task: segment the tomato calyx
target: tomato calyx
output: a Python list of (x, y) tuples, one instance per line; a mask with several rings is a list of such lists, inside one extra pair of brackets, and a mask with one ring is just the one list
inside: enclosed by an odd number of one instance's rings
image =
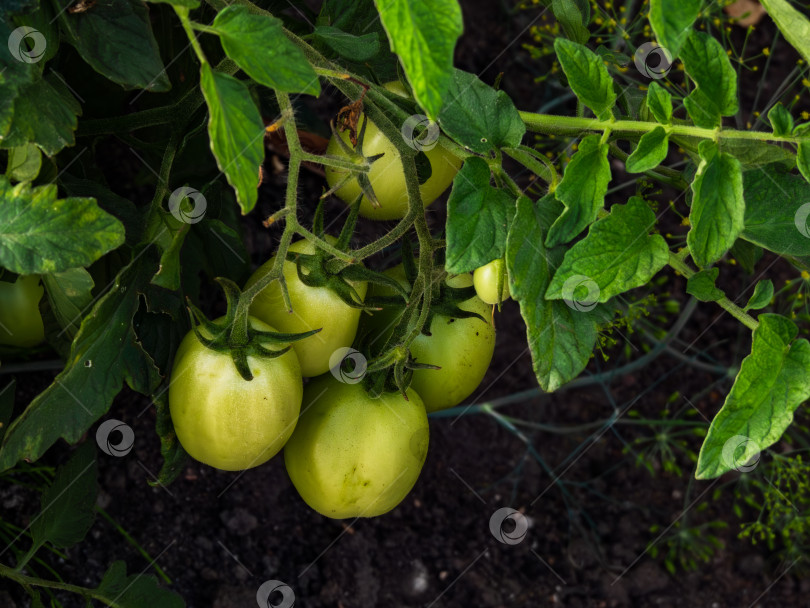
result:
[[(248, 356), (272, 359), (281, 356), (291, 349), (290, 343), (306, 338), (319, 332), (321, 328), (301, 333), (289, 333), (261, 331), (252, 327), (247, 316), (247, 306), (241, 314), (239, 305), (241, 290), (234, 282), (227, 278), (219, 277), (215, 281), (222, 287), (226, 297), (227, 309), (224, 322), (216, 323), (212, 321), (196, 306), (187, 297), (187, 306), (190, 316), (192, 329), (202, 345), (217, 352), (230, 354), (237, 371), (244, 380), (250, 381), (254, 378), (248, 362)], [(267, 344), (283, 346), (278, 349), (267, 348)]]

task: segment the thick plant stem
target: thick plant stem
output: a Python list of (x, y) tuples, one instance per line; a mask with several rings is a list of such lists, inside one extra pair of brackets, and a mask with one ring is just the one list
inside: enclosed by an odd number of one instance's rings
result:
[[(753, 331), (758, 328), (758, 321), (745, 312), (745, 311), (725, 296), (716, 302), (720, 306), (736, 318), (747, 327)], [(697, 273), (692, 269), (674, 253), (670, 252), (668, 262), (671, 267), (676, 270), (688, 279)]]

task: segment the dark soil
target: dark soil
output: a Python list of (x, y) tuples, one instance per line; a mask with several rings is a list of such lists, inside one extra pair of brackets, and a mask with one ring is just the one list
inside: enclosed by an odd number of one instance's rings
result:
[[(520, 437), (486, 414), (438, 418), (431, 421), (431, 447), (422, 475), (407, 500), (385, 517), (336, 522), (311, 511), (293, 490), (280, 457), (247, 473), (226, 473), (192, 462), (168, 489), (146, 484), (160, 468), (159, 444), (154, 432), (154, 411), (145, 397), (126, 391), (118, 397), (109, 415), (133, 426), (137, 447), (123, 459), (100, 455), (100, 503), (172, 579), (172, 586), (192, 608), (253, 607), (259, 585), (274, 578), (292, 587), (299, 607), (438, 606), (522, 607), (535, 606), (674, 606), (717, 607), (806, 605), (810, 582), (784, 571), (776, 556), (737, 537), (740, 521), (732, 512), (735, 481), (692, 482), (693, 462), (682, 452), (675, 452), (683, 474), (649, 471), (635, 465), (633, 440), (653, 434), (649, 427), (606, 425), (563, 433), (529, 429)], [(621, 330), (608, 362), (596, 354), (585, 377), (602, 374), (602, 381), (548, 395), (531, 395), (498, 411), (510, 416), (559, 428), (605, 421), (617, 410), (626, 419), (630, 408), (646, 418), (659, 418), (663, 409), (691, 411), (690, 419), (711, 418), (720, 406), (731, 380), (665, 353), (629, 373), (606, 377), (605, 371), (625, 365), (625, 344), (631, 361), (640, 358), (650, 346), (644, 337)], [(538, 108), (544, 97), (531, 82), (535, 71), (521, 46), (527, 25), (538, 13), (507, 14), (500, 2), (465, 2), (466, 35), (458, 51), (458, 64), (490, 81), (503, 70), (505, 88), (522, 108)], [(499, 332), (495, 361), (472, 403), (481, 403), (536, 388), (518, 307), (509, 301), (497, 318)], [(724, 366), (736, 365), (747, 352), (751, 340), (735, 320), (710, 304), (700, 304), (672, 347), (679, 352)], [(94, 587), (110, 562), (124, 558), (130, 572), (150, 571), (150, 565), (107, 521), (98, 519), (87, 540), (54, 564), (68, 581)], [(723, 546), (695, 571), (669, 574), (661, 559), (674, 530), (716, 520), (728, 522), (728, 528), (714, 532)], [(522, 511), (531, 525), (524, 539), (515, 546), (499, 542), (490, 531), (490, 517), (503, 506)], [(35, 495), (16, 486), (0, 493), (0, 515), (20, 525), (38, 508)], [(245, 222), (255, 264), (272, 252), (274, 236), (253, 219)], [(258, 216), (274, 211), (283, 194), (284, 174), (270, 175)], [(24, 404), (53, 378), (41, 373), (19, 377), (19, 398)], [(315, 200), (323, 184), (316, 175), (305, 174), (301, 192)], [(16, 587), (9, 596), (0, 591), (0, 605), (28, 606)], [(743, 294), (752, 281), (737, 271), (730, 287)], [(672, 277), (672, 294), (684, 293), (684, 280)], [(769, 22), (754, 34), (766, 40), (774, 31)], [(661, 221), (676, 231), (680, 219), (670, 214)], [(690, 437), (687, 447), (697, 452), (701, 438)], [(61, 446), (48, 455), (56, 461), (67, 449)], [(336, 219), (343, 207), (337, 202), (328, 210)], [(747, 97), (757, 81), (740, 88)], [(785, 50), (783, 65), (796, 65)], [(333, 90), (332, 106), (344, 103)]]

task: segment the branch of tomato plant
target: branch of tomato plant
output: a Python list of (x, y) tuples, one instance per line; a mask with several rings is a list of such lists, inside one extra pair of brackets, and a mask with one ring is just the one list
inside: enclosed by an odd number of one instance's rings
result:
[(39, 587), (49, 589), (53, 589), (70, 592), (79, 595), (87, 600), (96, 600), (108, 605), (107, 601), (109, 598), (96, 592), (96, 590), (66, 583), (37, 578), (20, 573), (7, 566), (0, 564), (0, 577), (6, 577), (16, 582), (27, 589), (34, 587)]
[[(654, 169), (644, 171), (644, 175), (663, 183), (665, 183), (681, 190), (687, 190), (691, 185), (685, 180), (684, 180), (681, 173), (667, 167), (659, 166)], [(618, 146), (617, 142), (613, 141), (609, 145), (611, 153), (617, 158), (625, 163), (630, 155), (625, 152)]]

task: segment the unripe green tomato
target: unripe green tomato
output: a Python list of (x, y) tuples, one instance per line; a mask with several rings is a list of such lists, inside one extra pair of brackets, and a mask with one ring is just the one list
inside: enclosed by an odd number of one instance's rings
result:
[[(502, 259), (496, 259), (483, 266), (476, 269), (473, 274), (473, 281), (476, 292), (479, 298), (486, 303), (492, 305), (506, 300), (510, 298), (509, 282), (504, 262)], [(498, 296), (498, 287), (499, 283), (503, 283), (500, 298)]]
[[(344, 303), (337, 294), (327, 287), (309, 287), (299, 279), (295, 262), (285, 261), (283, 271), (293, 310), (290, 314), (285, 307), (279, 281), (275, 281), (259, 293), (251, 304), (250, 314), (286, 333), (300, 333), (322, 328), (316, 335), (291, 343), (301, 365), (301, 372), (304, 377), (315, 377), (330, 370), (330, 358), (337, 349), (351, 346), (355, 337), (361, 313), (361, 309), (351, 307)], [(274, 256), (253, 273), (245, 285), (246, 290), (272, 270), (275, 260)], [(288, 251), (311, 254), (316, 250), (310, 241), (302, 240), (291, 245)], [(353, 282), (352, 286), (361, 299), (366, 298), (367, 282)], [(326, 240), (332, 244), (336, 242), (335, 237), (327, 236)]]
[[(417, 362), (441, 366), (439, 370), (426, 369), (414, 371), (411, 385), (422, 398), (428, 413), (456, 406), (469, 396), (480, 384), (492, 360), (495, 344), (495, 329), (491, 321), (492, 312), (490, 306), (474, 296), (459, 305), (460, 309), (477, 313), (483, 318), (451, 318), (438, 315), (433, 316), (429, 336), (422, 333), (411, 343), (410, 352)], [(364, 325), (371, 333), (370, 340), (373, 346), (380, 346), (391, 333), (401, 313), (388, 309), (375, 314), (364, 321)], [(447, 278), (447, 283), (452, 287), (470, 287), (473, 283), (472, 277), (467, 273)], [(399, 265), (384, 272), (404, 285), (408, 286), (403, 267)], [(393, 295), (393, 290), (374, 284), (374, 295)]]
[(40, 284), (40, 277), (36, 275), (19, 276), (14, 283), (0, 280), (0, 344), (19, 347), (32, 347), (44, 341), (44, 326), (38, 305), (44, 294), (44, 289)]
[(378, 516), (391, 510), (403, 500), (415, 484), (425, 460), (429, 439), (428, 419), (420, 396), (412, 389), (407, 390), (408, 400), (398, 393), (385, 393), (377, 399), (371, 398), (359, 384), (342, 383), (329, 374), (307, 384), (304, 395), (303, 411), (295, 431), (285, 447), (284, 455), (287, 471), (296, 489), (307, 504), (322, 515), (336, 519)]
[[(376, 220), (391, 220), (404, 218), (408, 210), (408, 199), (406, 189), (404, 171), (399, 152), (391, 142), (372, 121), (368, 120), (362, 144), (362, 154), (367, 157), (384, 154), (373, 162), (367, 175), (380, 206), (375, 208), (365, 195), (360, 204), (359, 215)], [(462, 163), (460, 159), (437, 144), (434, 148), (424, 151), (431, 166), (431, 176), (419, 186), (423, 204), (426, 208), (451, 184)], [(347, 204), (353, 203), (362, 191), (357, 179), (352, 178), (334, 193)], [(327, 166), (325, 170), (328, 185), (332, 188), (345, 177), (347, 171)], [(325, 153), (342, 158), (348, 157), (333, 135)], [(384, 85), (391, 91), (404, 96), (404, 90), (399, 82)], [(338, 135), (351, 148), (349, 132), (345, 130)], [(357, 126), (358, 135), (365, 120), (365, 115), (361, 114)]]
[[(197, 460), (216, 468), (231, 471), (247, 469), (263, 464), (281, 450), (294, 430), (301, 407), (303, 384), (298, 361), (293, 349), (276, 358), (248, 357), (248, 364), (254, 377), (251, 381), (244, 380), (238, 372), (229, 353), (220, 353), (205, 347), (191, 330), (184, 338), (175, 355), (169, 391), (170, 412), (178, 439), (188, 454)], [(251, 327), (261, 331), (276, 331), (272, 327), (250, 316)], [(269, 350), (281, 349), (279, 345), (267, 344)], [(209, 338), (209, 333), (200, 327), (201, 334)], [(215, 320), (220, 323), (225, 317)]]

